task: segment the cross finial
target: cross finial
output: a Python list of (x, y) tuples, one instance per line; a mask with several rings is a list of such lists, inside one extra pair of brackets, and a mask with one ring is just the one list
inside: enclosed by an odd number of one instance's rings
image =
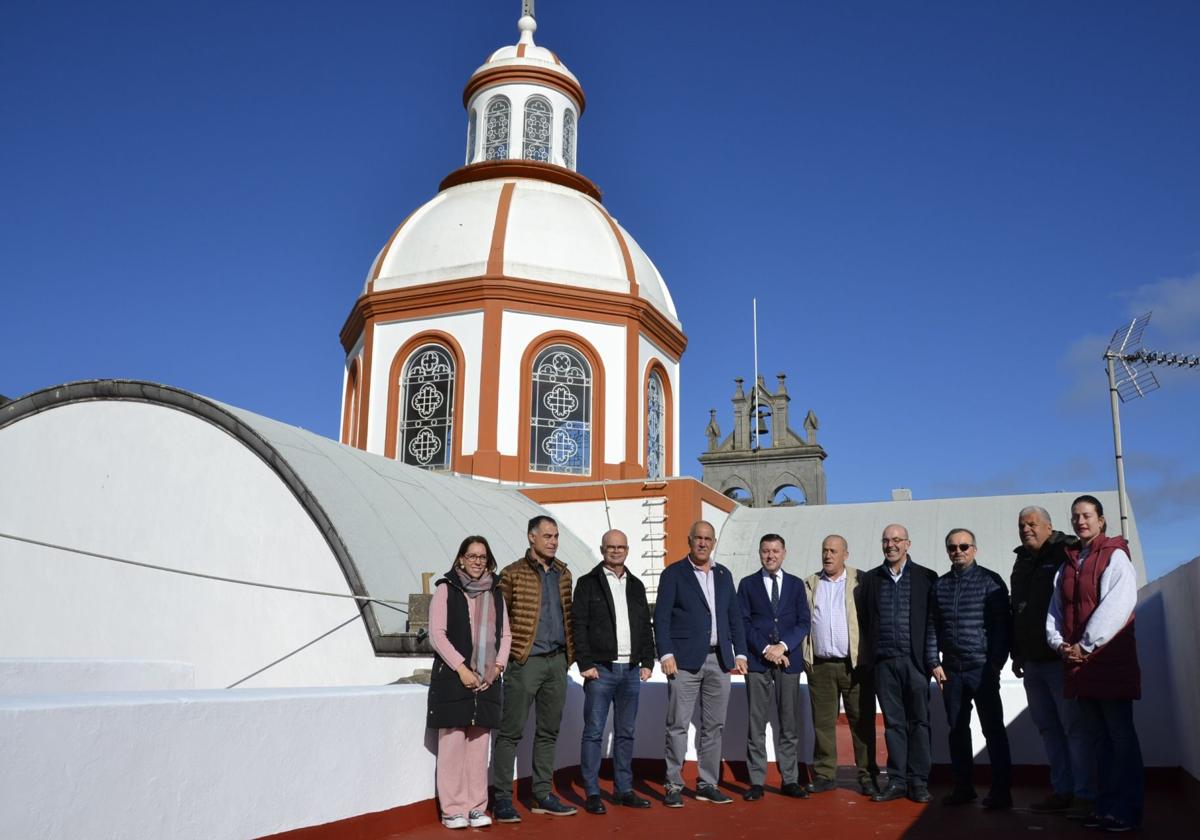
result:
[(535, 12), (535, 0), (522, 0), (522, 16), (536, 17)]

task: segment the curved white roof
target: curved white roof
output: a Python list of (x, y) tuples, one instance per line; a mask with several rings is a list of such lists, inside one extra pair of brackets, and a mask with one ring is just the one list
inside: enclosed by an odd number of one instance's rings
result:
[[(630, 283), (623, 248), (627, 249), (640, 295), (678, 326), (676, 308), (660, 272), (638, 244), (595, 199), (575, 189), (531, 178), (495, 179), (458, 185), (444, 190), (408, 217), (377, 257), (367, 278), (367, 292), (411, 287), (430, 283), (485, 275), (498, 225), (504, 225), (500, 273), (513, 277), (610, 292), (629, 293)], [(514, 185), (506, 219), (500, 219), (501, 192), (508, 183)]]
[(536, 45), (533, 40), (533, 34), (537, 28), (536, 20), (529, 16), (523, 16), (518, 22), (518, 28), (521, 34), (517, 44), (502, 47), (493, 52), (484, 64), (475, 70), (472, 76), (496, 67), (515, 66), (525, 66), (538, 67), (558, 73), (578, 84), (578, 80), (574, 75), (550, 49)]

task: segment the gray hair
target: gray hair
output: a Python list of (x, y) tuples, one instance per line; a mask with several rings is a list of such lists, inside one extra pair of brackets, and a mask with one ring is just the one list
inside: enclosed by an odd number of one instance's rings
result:
[(1018, 513), (1018, 520), (1025, 518), (1029, 514), (1036, 514), (1048, 525), (1052, 525), (1052, 520), (1050, 515), (1046, 509), (1040, 506), (1032, 505), (1024, 508)]

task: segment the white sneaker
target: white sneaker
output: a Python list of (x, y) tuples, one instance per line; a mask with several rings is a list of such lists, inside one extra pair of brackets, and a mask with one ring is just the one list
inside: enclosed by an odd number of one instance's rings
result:
[(492, 818), (482, 811), (471, 811), (469, 815), (469, 824), (471, 828), (486, 827), (492, 825)]
[(443, 826), (450, 829), (465, 829), (470, 825), (468, 818), (462, 815), (443, 815), (442, 820)]

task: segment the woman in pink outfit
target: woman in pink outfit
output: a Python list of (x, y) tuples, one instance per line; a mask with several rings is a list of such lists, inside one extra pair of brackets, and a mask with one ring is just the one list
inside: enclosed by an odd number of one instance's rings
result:
[(501, 673), (509, 655), (511, 639), (508, 616), (495, 574), (497, 563), (485, 538), (471, 535), (461, 542), (453, 567), (436, 584), (429, 615), (430, 635), (435, 654), (428, 698), (427, 726), (438, 728), (438, 750), (436, 785), (444, 825), (449, 828), (483, 827), (492, 823), (485, 811), (488, 792), (487, 782), (490, 730), (499, 726), (501, 714)]

